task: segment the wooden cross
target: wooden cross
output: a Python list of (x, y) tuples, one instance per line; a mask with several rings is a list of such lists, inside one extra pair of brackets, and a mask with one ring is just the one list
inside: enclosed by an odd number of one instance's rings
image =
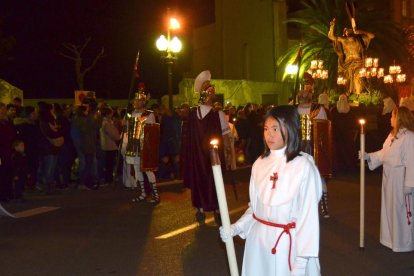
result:
[(274, 175), (272, 176), (270, 176), (270, 180), (273, 181), (272, 189), (275, 189), (277, 180), (278, 180), (278, 173), (276, 172), (272, 174)]

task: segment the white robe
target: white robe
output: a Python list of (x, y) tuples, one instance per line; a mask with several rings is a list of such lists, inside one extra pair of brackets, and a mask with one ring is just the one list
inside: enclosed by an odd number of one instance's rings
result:
[[(410, 218), (412, 224), (408, 226), (405, 201), (404, 186), (410, 187), (414, 187), (414, 133), (405, 129), (401, 129), (395, 138), (390, 134), (385, 141), (381, 150), (373, 153), (368, 153), (370, 159), (368, 163), (370, 169), (372, 170), (382, 165), (383, 169), (381, 204), (380, 243), (396, 252), (405, 252), (414, 250), (414, 217)], [(413, 209), (413, 197), (411, 194), (410, 199), (410, 205)]]
[[(241, 218), (235, 223), (241, 230), (240, 237), (246, 239), (242, 273), (247, 276), (290, 275), (288, 259), (289, 247), (289, 236), (285, 232), (282, 236), (276, 249), (276, 254), (270, 253), (283, 229), (265, 225), (252, 218), (253, 213), (260, 219), (280, 224), (287, 224), (291, 222), (296, 222), (296, 228), (290, 230), (292, 237), (291, 265), (294, 269), (296, 257), (302, 257), (307, 259), (306, 275), (320, 275), (318, 253), (319, 255), (319, 226), (318, 203), (322, 194), (321, 179), (312, 157), (306, 153), (302, 153), (293, 160), (286, 164), (285, 148), (280, 150), (272, 151), (268, 157), (260, 158), (253, 164), (249, 190), (250, 200), (249, 207)], [(269, 179), (275, 172), (279, 173), (275, 189), (271, 189), (274, 182)]]

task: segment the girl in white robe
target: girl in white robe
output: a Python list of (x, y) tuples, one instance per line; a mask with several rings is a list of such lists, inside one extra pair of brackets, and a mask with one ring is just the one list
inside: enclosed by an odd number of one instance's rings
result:
[(393, 110), (391, 120), (392, 131), (386, 139), (381, 150), (371, 153), (366, 154), (365, 158), (368, 162), (369, 168), (372, 170), (382, 165), (383, 171), (381, 201), (380, 242), (380, 243), (396, 252), (406, 252), (414, 250), (414, 223), (408, 213), (413, 206), (413, 202), (412, 189), (414, 185), (414, 115), (405, 107), (401, 107)]
[(243, 264), (242, 275), (320, 275), (318, 253), (319, 255), (319, 227), (318, 204), (322, 194), (321, 179), (318, 171), (311, 156), (300, 151), (301, 140), (300, 121), (299, 116), (295, 108), (291, 106), (280, 106), (267, 111), (264, 129), (264, 135), (266, 142), (265, 153), (253, 164), (249, 190), (250, 200), (249, 207), (244, 214), (236, 223), (232, 224), (230, 233), (226, 233), (221, 226), (220, 233), (223, 241), (236, 235), (246, 240)]

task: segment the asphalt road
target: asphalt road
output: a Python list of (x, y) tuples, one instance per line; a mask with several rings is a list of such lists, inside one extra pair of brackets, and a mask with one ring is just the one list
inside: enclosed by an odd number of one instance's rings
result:
[[(27, 202), (21, 205), (9, 204), (3, 205), (6, 209), (21, 218), (0, 217), (0, 275), (6, 276), (31, 275), (229, 275), (224, 244), (219, 240), (218, 229), (212, 218), (212, 214), (208, 214), (206, 226), (199, 227), (195, 222), (195, 210), (191, 207), (190, 192), (177, 183), (165, 184), (160, 187), (161, 203), (157, 205), (146, 203), (132, 203), (131, 198), (138, 193), (110, 186), (102, 187), (96, 191), (68, 189), (51, 196), (30, 195)], [(379, 244), (379, 220), (381, 171), (366, 174), (366, 222), (365, 247), (362, 251), (359, 247), (359, 172), (337, 174), (328, 184), (329, 190), (331, 219), (321, 219), (321, 236), (320, 259), (323, 275), (414, 275), (414, 253), (395, 253)], [(229, 177), (225, 177), (226, 189), (232, 221), (236, 220), (242, 214), (248, 203), (248, 184), (250, 169), (246, 168), (236, 171), (238, 198), (237, 202), (234, 196)], [(235, 245), (240, 271), (242, 262), (244, 245), (243, 239), (235, 238)]]

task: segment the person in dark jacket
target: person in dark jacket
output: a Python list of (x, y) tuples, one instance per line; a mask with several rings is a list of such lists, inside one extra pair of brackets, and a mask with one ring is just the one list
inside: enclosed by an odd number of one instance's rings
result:
[(12, 123), (8, 120), (7, 113), (6, 105), (0, 101), (0, 201), (9, 201), (12, 196), (12, 185), (11, 162), (12, 148), (12, 144), (16, 136), (16, 132), (14, 127)]
[(13, 199), (17, 202), (24, 202), (23, 194), (26, 182), (29, 178), (31, 174), (30, 168), (29, 166), (28, 159), (25, 153), (25, 143), (21, 140), (15, 140), (13, 143), (13, 152), (11, 158), (11, 162), (13, 178)]
[(41, 135), (39, 135), (38, 140), (38, 146), (40, 157), (41, 165), (40, 172), (41, 170), (40, 179), (46, 194), (53, 193), (55, 186), (55, 173), (58, 155), (62, 144), (55, 143), (59, 140), (63, 142), (63, 138), (60, 126), (57, 121), (52, 114), (52, 105), (47, 103), (41, 102), (39, 105), (39, 126)]
[(27, 157), (30, 170), (30, 178), (27, 185), (30, 190), (33, 190), (37, 179), (36, 179), (39, 162), (39, 154), (37, 140), (32, 137), (39, 137), (40, 133), (38, 118), (38, 113), (33, 106), (25, 106), (14, 120), (13, 122), (17, 132), (17, 138), (23, 141), (25, 148), (25, 153)]
[(97, 152), (97, 137), (102, 121), (99, 114), (93, 109), (91, 104), (85, 101), (82, 105), (81, 113), (77, 114), (79, 115), (73, 122), (73, 127), (79, 130), (80, 137), (80, 150), (84, 157), (84, 166), (80, 173), (80, 184), (81, 184), (90, 189), (97, 189), (99, 185), (97, 167), (96, 150)]

